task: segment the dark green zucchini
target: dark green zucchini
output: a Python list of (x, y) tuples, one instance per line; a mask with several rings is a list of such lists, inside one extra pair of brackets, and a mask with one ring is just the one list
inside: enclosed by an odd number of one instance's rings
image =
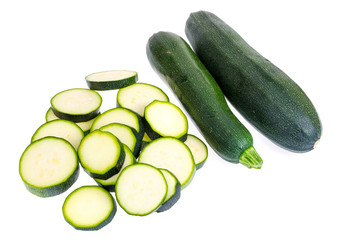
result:
[(212, 76), (186, 42), (178, 35), (168, 32), (158, 32), (151, 37), (148, 41), (147, 48), (147, 56), (152, 67), (171, 88), (193, 120), (208, 143), (215, 151), (222, 158), (230, 162), (243, 164), (250, 168), (260, 168), (262, 164), (262, 160), (253, 147), (253, 140), (251, 134), (232, 112), (229, 107), (221, 90)]
[(192, 13), (186, 23), (186, 35), (195, 52), (217, 82), (225, 95), (232, 105), (254, 126), (263, 134), (278, 145), (288, 150), (298, 152), (306, 152), (312, 150), (321, 137), (322, 128), (321, 123), (315, 108), (310, 100), (300, 87), (288, 76), (281, 70), (262, 56), (243, 40), (237, 32), (212, 13), (203, 11)]

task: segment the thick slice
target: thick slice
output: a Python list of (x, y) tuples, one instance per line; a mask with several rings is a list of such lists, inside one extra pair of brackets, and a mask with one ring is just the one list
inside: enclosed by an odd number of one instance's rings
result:
[(158, 32), (151, 37), (148, 41), (147, 48), (147, 55), (150, 63), (153, 68), (170, 87), (178, 98), (195, 123), (205, 139), (220, 157), (232, 163), (240, 163), (250, 168), (261, 168), (262, 160), (253, 147), (253, 139), (250, 133), (234, 114), (229, 107), (221, 90), (215, 80), (186, 42), (178, 35), (168, 32)]
[(204, 164), (208, 156), (208, 151), (207, 147), (203, 141), (202, 141), (197, 137), (193, 135), (189, 134), (188, 133), (186, 141), (184, 142), (189, 148), (190, 149), (194, 159), (196, 167), (196, 169), (200, 169)]
[(137, 82), (138, 78), (138, 76), (137, 72), (133, 71), (123, 70), (113, 70), (109, 71), (104, 71), (90, 74), (85, 77), (87, 84), (90, 89), (97, 90), (110, 90), (123, 88), (133, 84)]
[(133, 154), (131, 150), (125, 145), (124, 146), (125, 154), (125, 158), (121, 169), (118, 173), (111, 177), (105, 180), (94, 178), (94, 179), (99, 185), (103, 187), (107, 190), (113, 192), (115, 191), (115, 185), (118, 178), (120, 174), (124, 168), (135, 163), (136, 163), (136, 159)]
[(144, 135), (144, 128), (141, 117), (136, 113), (128, 109), (124, 108), (114, 108), (108, 110), (104, 112), (96, 118), (91, 128), (91, 131), (93, 131), (111, 123), (120, 123), (128, 126), (134, 128), (137, 132), (138, 134), (137, 138), (142, 138)]
[(102, 179), (107, 179), (111, 177), (119, 172), (122, 166), (125, 156), (124, 148), (122, 143), (112, 134), (108, 132), (104, 132), (99, 130), (97, 130), (90, 133), (81, 141), (78, 152), (80, 162), (85, 171), (92, 177)]
[[(76, 122), (77, 125), (82, 129), (85, 134), (89, 133), (90, 130), (94, 120), (96, 119), (94, 118), (90, 120), (85, 122)], [(51, 107), (50, 107), (46, 113), (46, 117), (45, 118), (47, 122), (58, 119), (61, 119), (55, 115)]]
[(139, 163), (126, 167), (121, 173), (117, 181), (115, 189), (115, 193), (117, 201), (122, 208), (129, 214), (132, 215), (145, 216), (157, 210), (161, 205), (163, 203), (167, 193), (167, 183), (162, 173), (156, 168), (150, 165)]
[(99, 130), (109, 132), (111, 133), (118, 138), (118, 140), (127, 146), (128, 146), (135, 156), (137, 158), (139, 154), (140, 149), (142, 140), (141, 139), (136, 137), (137, 133), (135, 129), (123, 124), (117, 123), (111, 123), (100, 128)]
[(69, 120), (75, 122), (81, 122), (88, 121), (94, 118), (98, 115), (100, 107), (102, 103), (102, 99), (100, 95), (95, 91), (89, 89), (75, 88), (63, 91), (55, 95), (51, 100), (51, 106), (53, 111), (56, 116), (62, 119)]
[(71, 143), (75, 150), (78, 150), (79, 145), (84, 136), (84, 133), (80, 127), (78, 126), (73, 122), (67, 120), (57, 119), (58, 120), (53, 120), (45, 123), (40, 126), (36, 131), (32, 137), (31, 141), (33, 142), (37, 140), (48, 136), (52, 136), (62, 138), (66, 140)]
[(181, 186), (179, 182), (175, 176), (169, 171), (165, 169), (159, 169), (162, 173), (164, 176), (166, 180), (168, 189), (166, 197), (160, 208), (157, 209), (157, 212), (163, 212), (170, 209), (179, 199), (181, 194)]
[(145, 130), (148, 136), (153, 140), (162, 137), (174, 137), (180, 139), (181, 141), (185, 141), (187, 137), (188, 126), (188, 122), (186, 117), (180, 108), (170, 102), (166, 102), (155, 100), (145, 108)]
[(200, 11), (191, 14), (186, 24), (186, 34), (194, 50), (218, 83), (223, 92), (233, 106), (253, 125), (262, 133), (276, 144), (288, 150), (298, 152), (305, 152), (314, 149), (321, 136), (322, 126), (315, 108), (310, 100), (300, 87), (288, 76), (281, 70), (257, 52), (235, 31), (222, 20), (210, 12)]
[(65, 220), (76, 229), (81, 230), (98, 230), (110, 223), (115, 215), (117, 207), (115, 201), (111, 195), (111, 194), (101, 187), (97, 186), (84, 186), (75, 190), (67, 196), (63, 204), (62, 210)]
[(117, 96), (117, 105), (132, 110), (138, 114), (142, 117), (144, 116), (144, 110), (146, 106), (155, 100), (164, 101), (168, 102), (169, 100), (167, 95), (159, 88), (155, 86), (149, 84), (143, 83), (137, 83), (132, 85), (125, 88), (119, 90)]
[(164, 137), (165, 138), (160, 138), (149, 143), (142, 151), (137, 162), (142, 163), (146, 163), (154, 166), (158, 168), (168, 169), (170, 172), (174, 174), (180, 183), (182, 189), (186, 187), (191, 181), (195, 173), (195, 164), (191, 152), (187, 146), (182, 142), (176, 138)]
[(69, 142), (63, 139), (54, 137), (45, 137), (30, 144), (22, 154), (19, 165), (19, 173), (27, 189), (34, 194), (41, 197), (51, 197), (62, 193), (69, 189), (77, 179), (79, 175), (79, 168), (77, 154), (76, 152)]

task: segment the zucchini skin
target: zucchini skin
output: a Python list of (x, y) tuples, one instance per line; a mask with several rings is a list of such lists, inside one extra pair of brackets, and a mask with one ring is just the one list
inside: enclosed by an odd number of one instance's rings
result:
[(229, 101), (236, 109), (243, 116), (264, 135), (276, 144), (292, 152), (307, 152), (313, 149), (321, 137), (322, 127), (317, 111), (308, 97), (300, 87), (287, 75), (280, 69), (262, 56), (244, 41), (239, 34), (214, 14), (209, 12), (201, 11), (191, 13), (186, 23), (185, 32), (191, 46), (213, 76)]
[[(147, 55), (150, 63), (153, 68), (159, 75), (171, 88), (193, 120), (208, 143), (221, 158), (233, 163), (244, 163), (240, 161), (241, 156), (249, 149), (253, 149), (253, 139), (250, 133), (231, 111), (226, 102), (224, 95), (214, 79), (187, 43), (179, 36), (170, 32), (159, 32), (152, 35), (148, 41), (146, 49)], [(244, 164), (250, 168), (260, 168), (262, 163), (261, 158), (256, 154), (256, 161), (253, 157), (253, 164)]]

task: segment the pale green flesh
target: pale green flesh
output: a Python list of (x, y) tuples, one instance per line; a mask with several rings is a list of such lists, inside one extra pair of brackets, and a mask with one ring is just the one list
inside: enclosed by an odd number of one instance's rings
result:
[(105, 71), (101, 72), (93, 73), (85, 77), (87, 81), (96, 82), (105, 82), (122, 80), (126, 80), (130, 78), (135, 77), (137, 74), (137, 72), (125, 70), (112, 70), (108, 71)]
[(117, 123), (113, 123), (102, 127), (99, 129), (102, 131), (110, 132), (111, 133), (118, 138), (120, 142), (121, 142), (130, 148), (132, 152), (134, 151), (137, 141), (137, 139), (133, 132), (131, 128), (125, 125)]
[(208, 150), (204, 142), (203, 142), (198, 138), (195, 136), (188, 134), (186, 141), (184, 143), (188, 146), (192, 153), (196, 165), (200, 164), (205, 161), (206, 161), (208, 154)]
[(167, 194), (164, 200), (165, 203), (167, 201), (175, 194), (176, 190), (176, 186), (178, 182), (177, 178), (171, 173), (168, 170), (164, 169), (160, 169), (161, 172), (164, 176), (165, 177), (168, 189)]
[[(90, 130), (91, 127), (95, 118), (85, 122), (76, 122), (75, 124), (79, 126), (84, 132)], [(60, 119), (60, 118), (56, 116), (51, 108), (49, 108), (46, 114), (46, 121), (48, 122), (54, 120)]]

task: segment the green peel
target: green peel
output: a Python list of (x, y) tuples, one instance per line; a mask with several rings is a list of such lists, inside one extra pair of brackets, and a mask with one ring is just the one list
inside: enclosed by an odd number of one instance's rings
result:
[(239, 162), (249, 168), (251, 168), (260, 169), (262, 165), (263, 161), (253, 146), (251, 146), (243, 152), (243, 153), (239, 158)]

